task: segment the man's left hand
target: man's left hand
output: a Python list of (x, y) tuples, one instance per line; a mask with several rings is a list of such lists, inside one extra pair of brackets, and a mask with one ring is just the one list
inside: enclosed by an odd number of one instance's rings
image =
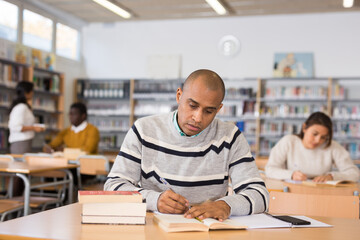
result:
[(229, 217), (230, 213), (230, 207), (225, 201), (219, 200), (221, 201), (210, 202), (206, 202), (199, 205), (195, 205), (190, 208), (184, 215), (186, 218), (193, 218), (197, 217), (201, 220), (207, 218), (214, 218), (219, 220), (220, 221), (226, 220)]

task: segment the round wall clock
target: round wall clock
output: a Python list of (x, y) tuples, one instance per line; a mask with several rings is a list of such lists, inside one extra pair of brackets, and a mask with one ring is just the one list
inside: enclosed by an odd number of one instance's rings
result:
[(240, 43), (238, 39), (235, 36), (231, 35), (226, 35), (220, 39), (218, 46), (220, 53), (225, 56), (235, 56), (240, 50)]

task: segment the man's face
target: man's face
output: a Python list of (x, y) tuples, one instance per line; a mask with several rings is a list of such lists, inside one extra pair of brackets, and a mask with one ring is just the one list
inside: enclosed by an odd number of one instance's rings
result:
[(80, 114), (80, 113), (79, 109), (75, 108), (71, 108), (69, 114), (70, 121), (72, 125), (77, 126), (81, 124), (86, 118), (86, 115), (84, 114)]
[(222, 106), (221, 102), (222, 98), (222, 94), (221, 90), (212, 90), (208, 89), (204, 81), (200, 79), (196, 79), (188, 84), (183, 91), (180, 87), (177, 91), (176, 99), (178, 104), (178, 122), (179, 126), (184, 133), (189, 136), (195, 135), (199, 133), (209, 126), (216, 114), (221, 108)]

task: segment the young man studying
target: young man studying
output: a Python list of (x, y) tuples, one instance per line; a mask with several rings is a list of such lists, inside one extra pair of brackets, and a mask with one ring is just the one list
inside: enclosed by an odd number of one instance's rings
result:
[(99, 132), (97, 128), (93, 125), (87, 122), (87, 109), (85, 104), (79, 102), (77, 103), (73, 103), (70, 108), (69, 119), (70, 117), (71, 126), (61, 131), (49, 144), (44, 146), (43, 151), (46, 152), (52, 152), (53, 150), (62, 151), (64, 147), (73, 148), (79, 148), (89, 154), (97, 154), (98, 150), (98, 145), (100, 138)]
[[(221, 108), (225, 93), (225, 89), (223, 81), (215, 72), (202, 69), (194, 72), (187, 78), (182, 89), (178, 88), (176, 95), (178, 109), (171, 113), (146, 117), (137, 120), (127, 134), (103, 189), (108, 190), (139, 191), (146, 200), (148, 210), (166, 213), (184, 214), (188, 218), (198, 217), (200, 219), (211, 217), (220, 220), (225, 220), (231, 215), (245, 215), (263, 212), (267, 209), (269, 196), (264, 183), (260, 177), (248, 144), (244, 136), (234, 124), (224, 122), (214, 118)], [(230, 179), (235, 194), (227, 194)]]

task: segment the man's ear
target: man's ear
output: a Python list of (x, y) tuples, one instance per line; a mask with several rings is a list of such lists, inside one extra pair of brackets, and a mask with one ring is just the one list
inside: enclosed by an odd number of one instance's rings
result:
[(181, 98), (183, 92), (181, 88), (178, 88), (176, 94), (176, 100), (179, 105), (179, 102)]
[(223, 105), (222, 102), (218, 108), (216, 113), (218, 113), (221, 109)]
[(81, 116), (82, 121), (85, 121), (87, 118), (87, 114), (83, 113)]

